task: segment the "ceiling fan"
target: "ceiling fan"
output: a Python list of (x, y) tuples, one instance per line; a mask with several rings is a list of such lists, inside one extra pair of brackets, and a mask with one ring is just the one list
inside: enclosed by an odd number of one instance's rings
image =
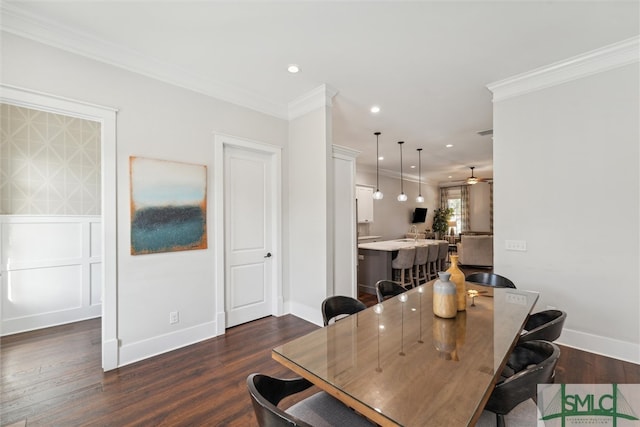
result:
[(475, 166), (471, 166), (473, 167), (470, 167), (471, 171), (471, 176), (466, 179), (466, 183), (470, 185), (473, 185), (479, 182), (485, 181), (484, 180), (484, 179), (477, 177), (474, 176), (474, 172)]

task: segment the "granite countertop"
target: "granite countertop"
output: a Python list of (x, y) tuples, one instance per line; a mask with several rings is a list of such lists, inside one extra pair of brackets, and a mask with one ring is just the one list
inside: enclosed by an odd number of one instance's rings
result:
[(403, 238), (405, 239), (400, 239), (376, 242), (364, 243), (359, 244), (358, 247), (360, 249), (364, 249), (384, 251), (396, 251), (403, 248), (408, 248), (413, 247), (417, 245), (435, 244), (439, 242), (447, 242), (444, 240), (422, 239), (415, 240), (410, 238)]
[(382, 237), (383, 236), (369, 235), (367, 236), (358, 236), (358, 240), (363, 240), (378, 239)]

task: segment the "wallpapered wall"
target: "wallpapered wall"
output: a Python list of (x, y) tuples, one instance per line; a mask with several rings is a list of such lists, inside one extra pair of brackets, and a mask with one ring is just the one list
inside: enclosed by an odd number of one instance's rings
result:
[(0, 214), (33, 215), (99, 215), (101, 211), (100, 178), (101, 178), (100, 137), (101, 132), (99, 123), (72, 117), (4, 104), (0, 104)]

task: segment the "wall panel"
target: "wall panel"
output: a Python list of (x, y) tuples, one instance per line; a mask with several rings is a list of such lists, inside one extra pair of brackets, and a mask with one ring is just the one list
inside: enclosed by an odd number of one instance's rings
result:
[(0, 317), (2, 321), (1, 335), (5, 335), (101, 316), (101, 273), (102, 263), (100, 252), (100, 217), (92, 216), (43, 216), (1, 215), (0, 220), (0, 251), (2, 296)]

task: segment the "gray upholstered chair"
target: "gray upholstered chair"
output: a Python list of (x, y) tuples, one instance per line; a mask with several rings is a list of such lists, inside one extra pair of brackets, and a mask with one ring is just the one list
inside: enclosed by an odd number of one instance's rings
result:
[(439, 244), (428, 244), (427, 267), (427, 274), (428, 280), (432, 280), (437, 278), (437, 274), (439, 269), (438, 264)]
[(414, 262), (414, 286), (419, 286), (421, 282), (426, 282), (429, 280), (427, 276), (427, 268), (428, 246), (424, 245), (416, 246), (416, 250)]
[(462, 265), (485, 266), (493, 266), (493, 235), (462, 235), (461, 242), (457, 244), (457, 252), (459, 259), (459, 264)]
[(307, 389), (314, 384), (303, 378), (282, 379), (254, 373), (248, 376), (247, 385), (259, 427), (275, 427), (298, 426), (304, 427), (339, 426), (362, 426), (371, 427), (376, 426), (342, 403), (325, 392), (319, 392), (297, 403), (285, 410), (278, 408), (278, 403), (286, 397)]
[(439, 271), (446, 271), (447, 267), (448, 249), (449, 245), (448, 242), (445, 242), (442, 241), (438, 242), (438, 267)]
[(403, 286), (413, 286), (413, 269), (416, 250), (414, 246), (411, 248), (403, 248), (399, 249), (397, 255), (392, 261), (392, 272), (395, 281), (397, 281)]

